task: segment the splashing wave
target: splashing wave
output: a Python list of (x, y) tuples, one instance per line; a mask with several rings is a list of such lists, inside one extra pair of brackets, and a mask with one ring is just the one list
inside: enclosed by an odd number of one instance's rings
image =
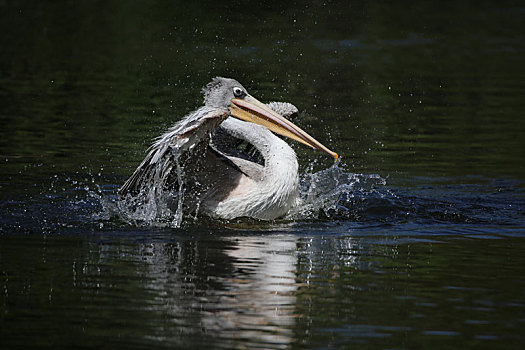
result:
[(375, 198), (379, 200), (387, 200), (387, 197), (394, 196), (385, 187), (387, 180), (376, 174), (358, 174), (346, 172), (339, 164), (335, 164), (329, 168), (317, 172), (307, 171), (303, 176), (300, 183), (300, 194), (301, 202), (289, 212), (286, 218), (294, 220), (301, 219), (348, 218), (352, 217), (352, 210), (356, 201), (367, 199)]

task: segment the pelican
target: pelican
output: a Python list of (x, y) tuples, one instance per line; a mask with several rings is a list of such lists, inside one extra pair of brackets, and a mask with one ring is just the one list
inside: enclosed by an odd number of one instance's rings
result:
[(267, 106), (251, 96), (239, 82), (233, 79), (216, 77), (203, 88), (204, 105), (189, 114), (155, 140), (146, 157), (118, 192), (120, 198), (139, 197), (145, 200), (156, 200), (163, 195), (167, 202), (186, 213), (200, 211), (214, 218), (230, 219), (238, 217), (248, 217), (265, 220), (271, 220), (284, 216), (298, 201), (298, 186), (299, 178), (297, 157), (292, 148), (279, 135), (295, 140), (327, 154), (337, 160), (339, 156), (290, 121), (298, 111), (291, 103), (271, 102)]

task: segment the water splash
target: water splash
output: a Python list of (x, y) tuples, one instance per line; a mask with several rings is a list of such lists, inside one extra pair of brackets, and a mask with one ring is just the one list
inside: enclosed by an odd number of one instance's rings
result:
[(391, 195), (385, 187), (387, 180), (376, 174), (360, 174), (345, 172), (342, 166), (337, 162), (329, 168), (314, 173), (312, 169), (315, 164), (313, 162), (302, 177), (300, 183), (300, 200), (297, 206), (292, 209), (286, 217), (286, 219), (295, 220), (350, 217), (349, 216), (353, 208), (353, 200), (375, 197), (378, 198), (385, 198)]
[[(314, 172), (315, 162), (310, 164), (300, 180), (300, 199), (297, 204), (283, 219), (287, 221), (350, 217), (353, 206), (352, 200), (375, 197), (383, 198), (389, 194), (385, 188), (386, 180), (377, 174), (357, 174), (346, 172), (338, 162), (325, 170)], [(177, 194), (159, 191), (157, 185), (150, 188), (146, 189), (137, 196), (128, 196), (119, 199), (112, 195), (100, 195), (100, 199), (103, 209), (103, 214), (99, 218), (113, 218), (134, 226), (172, 227), (177, 228), (184, 224), (197, 221), (199, 202), (191, 212), (183, 207), (184, 189), (181, 185)], [(183, 184), (184, 176), (183, 169), (178, 165), (177, 174), (179, 183)]]
[[(176, 228), (180, 227), (184, 219), (182, 209), (179, 205), (179, 198), (182, 196), (173, 196), (166, 193), (156, 194), (156, 187), (152, 189), (136, 196), (129, 195), (123, 198), (119, 198), (113, 194), (104, 194), (90, 193), (91, 197), (98, 199), (102, 209), (94, 214), (94, 219), (98, 221), (110, 221), (115, 220), (128, 225), (142, 227), (140, 226), (169, 227)], [(175, 206), (171, 205), (176, 202)]]
[[(168, 227), (177, 228), (181, 226), (185, 218), (183, 214), (185, 194), (185, 190), (184, 186), (185, 180), (184, 170), (179, 161), (178, 155), (169, 159), (174, 162), (169, 167), (169, 171), (165, 172), (166, 164), (157, 165), (151, 177), (152, 182), (151, 186), (143, 186), (138, 194), (128, 194), (123, 197), (109, 196), (100, 196), (101, 203), (104, 209), (104, 216), (109, 217), (115, 217), (124, 222), (136, 226), (145, 226)], [(170, 179), (178, 184), (178, 191), (171, 191), (165, 190), (166, 184)], [(169, 178), (166, 174), (174, 174), (174, 178)]]

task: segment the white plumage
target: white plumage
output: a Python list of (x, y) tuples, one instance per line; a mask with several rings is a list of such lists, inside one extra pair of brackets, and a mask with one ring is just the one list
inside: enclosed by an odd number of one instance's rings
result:
[(187, 214), (201, 212), (213, 217), (228, 219), (246, 217), (269, 220), (283, 216), (298, 202), (298, 164), (296, 154), (290, 146), (273, 131), (323, 151), (337, 158), (337, 154), (329, 150), (288, 120), (298, 113), (297, 108), (289, 103), (275, 102), (264, 105), (248, 94), (242, 85), (232, 79), (216, 78), (203, 89), (206, 105), (189, 114), (155, 141), (146, 157), (133, 174), (119, 190), (120, 197), (124, 199), (133, 198), (133, 202), (164, 201), (174, 212)]

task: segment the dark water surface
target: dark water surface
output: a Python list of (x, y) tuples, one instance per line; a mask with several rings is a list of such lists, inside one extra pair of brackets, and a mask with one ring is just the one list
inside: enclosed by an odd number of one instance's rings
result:
[[(0, 348), (207, 348), (489, 348), (522, 349), (525, 345), (525, 15), (524, 3), (510, 1), (469, 4), (434, 2), (315, 2), (308, 3), (170, 2), (64, 1), (56, 2), (0, 1)], [(180, 228), (121, 215), (115, 205), (116, 191), (143, 158), (151, 139), (201, 103), (200, 88), (216, 75), (235, 77), (262, 101), (279, 100), (293, 102), (302, 112), (296, 123), (344, 157), (336, 166), (325, 156), (294, 143), (301, 165), (303, 206), (284, 220), (263, 222), (240, 219), (229, 222), (187, 218)]]

